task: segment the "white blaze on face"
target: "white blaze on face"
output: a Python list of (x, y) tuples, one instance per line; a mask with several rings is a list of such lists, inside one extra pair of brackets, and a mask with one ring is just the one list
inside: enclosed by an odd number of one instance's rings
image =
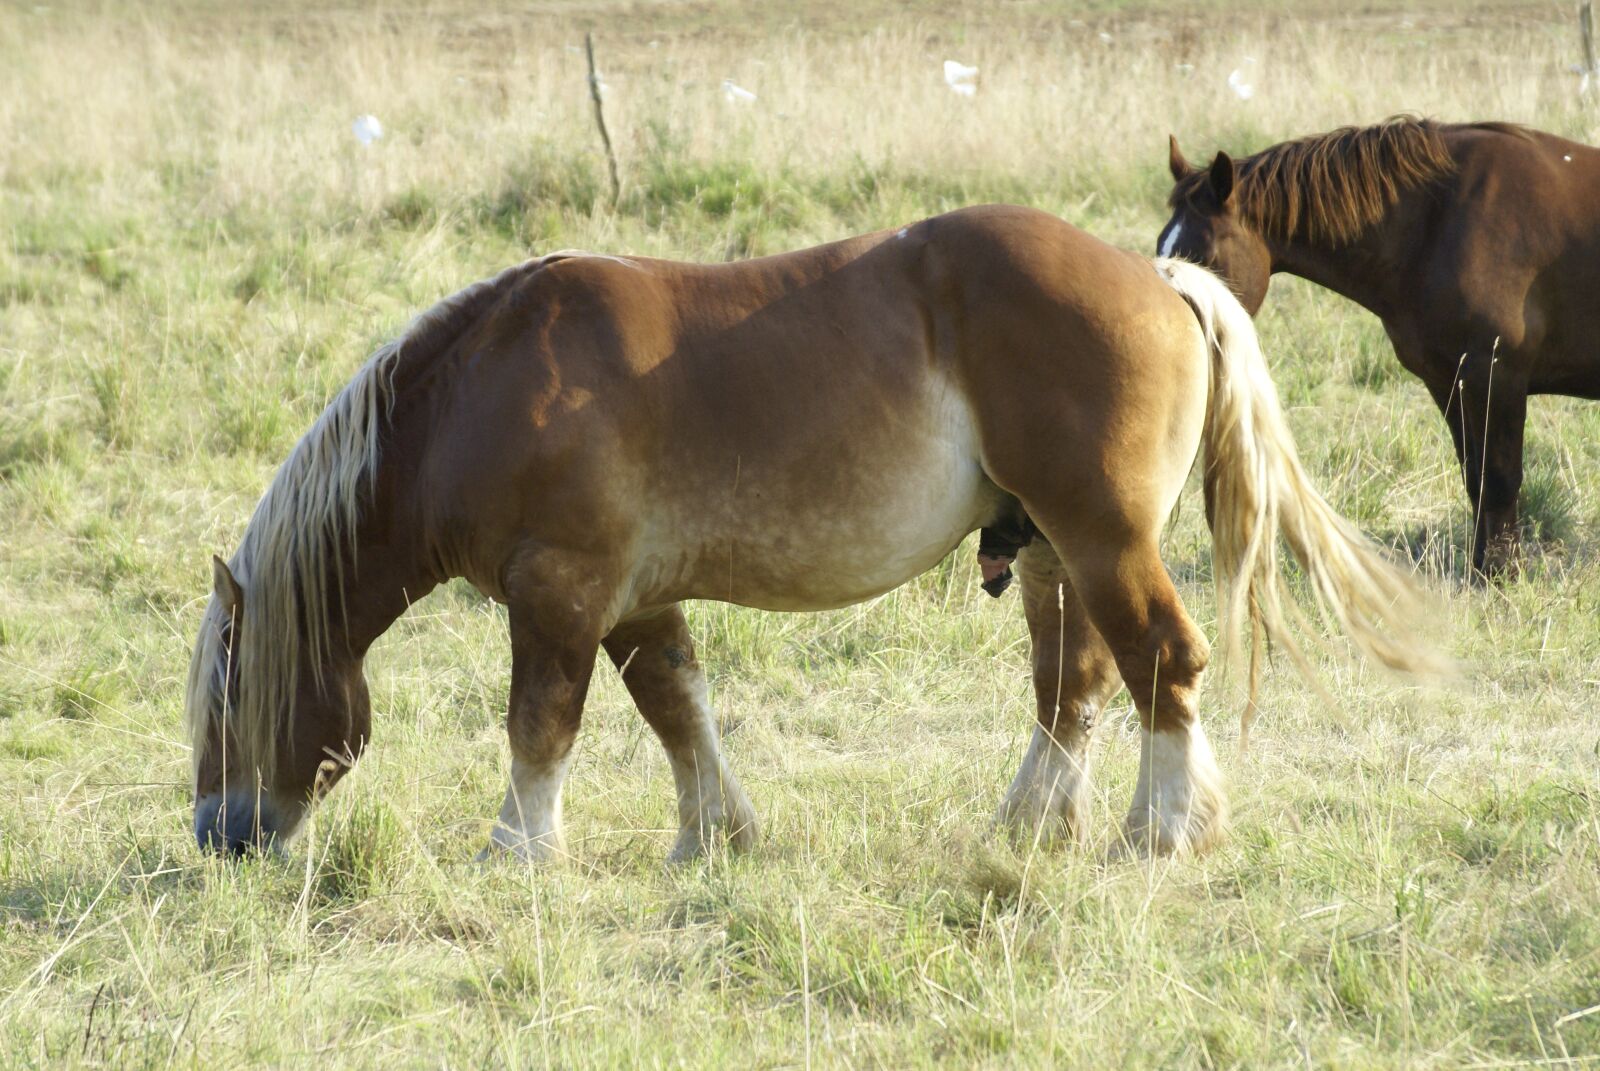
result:
[(1175, 220), (1170, 226), (1160, 246), (1159, 255), (1163, 257), (1171, 257), (1177, 245), (1182, 229), (1181, 222)]

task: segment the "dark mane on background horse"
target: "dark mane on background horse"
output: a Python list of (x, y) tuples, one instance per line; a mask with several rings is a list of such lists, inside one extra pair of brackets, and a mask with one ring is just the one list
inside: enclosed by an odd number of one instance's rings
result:
[[(1299, 238), (1340, 247), (1351, 242), (1380, 220), (1402, 193), (1452, 174), (1457, 166), (1441, 136), (1442, 124), (1412, 116), (1398, 116), (1372, 126), (1348, 127), (1279, 144), (1236, 162), (1237, 175), (1234, 194), (1240, 213), (1265, 234), (1284, 239)], [(1177, 181), (1169, 201), (1174, 209), (1193, 198), (1206, 187), (1208, 172), (1202, 168)], [(1526, 133), (1514, 125), (1485, 123), (1473, 125), (1515, 134)]]
[[(342, 594), (356, 525), (377, 468), (381, 435), (395, 399), (395, 377), (404, 367), (436, 357), (501, 294), (507, 282), (522, 275), (534, 260), (467, 287), (418, 316), (400, 337), (377, 350), (337, 394), (283, 464), (254, 511), (229, 568), (245, 591), (242, 620), (230, 621), (216, 597), (207, 606), (191, 669), (186, 716), (198, 765), (211, 718), (224, 717), (243, 759), (270, 782), (304, 658), (318, 681), (329, 650), (329, 625), (343, 611)], [(239, 685), (234, 703), (227, 702), (225, 677), (230, 660)]]

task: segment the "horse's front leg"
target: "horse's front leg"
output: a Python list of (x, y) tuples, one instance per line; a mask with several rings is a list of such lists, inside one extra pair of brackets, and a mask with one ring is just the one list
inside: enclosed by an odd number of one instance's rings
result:
[(681, 830), (668, 862), (682, 862), (699, 856), (720, 837), (725, 836), (731, 848), (746, 849), (757, 839), (757, 819), (751, 803), (723, 758), (716, 721), (709, 702), (706, 681), (681, 609), (675, 606), (651, 618), (619, 624), (603, 642), (638, 708), (665, 748), (675, 781)]
[[(1523, 478), (1523, 451), (1528, 387), (1517, 363), (1510, 355), (1471, 355), (1459, 361), (1455, 380), (1440, 406), (1450, 425), (1473, 513), (1472, 561), (1476, 575), (1501, 577), (1515, 570), (1518, 545), (1518, 500)], [(1441, 390), (1433, 389), (1436, 401), (1440, 400)]]
[(996, 815), (996, 823), (1027, 841), (1082, 837), (1087, 816), (1090, 777), (1088, 748), (1091, 730), (1104, 705), (1121, 684), (1112, 654), (1090, 621), (1051, 545), (1038, 537), (1017, 558), (1024, 608), (1031, 639), (1037, 722), (1025, 757)]
[(518, 585), (523, 592), (512, 592), (509, 615), (512, 667), (507, 725), (511, 754), (510, 783), (487, 847), (478, 858), (507, 853), (529, 862), (544, 862), (566, 854), (562, 829), (562, 791), (604, 625), (596, 614), (585, 611), (585, 605), (604, 605), (604, 599), (588, 599), (559, 573), (547, 577), (548, 583)]

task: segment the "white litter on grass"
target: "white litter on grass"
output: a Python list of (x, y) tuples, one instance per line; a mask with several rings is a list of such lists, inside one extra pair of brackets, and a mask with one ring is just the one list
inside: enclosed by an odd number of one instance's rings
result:
[(1566, 68), (1569, 73), (1579, 76), (1578, 95), (1582, 98), (1587, 97), (1600, 88), (1600, 69), (1591, 71), (1580, 63), (1573, 63)]
[(1103, 43), (1108, 45), (1114, 42), (1113, 35), (1103, 31), (1098, 33), (1098, 39)]
[(976, 95), (979, 70), (976, 66), (969, 66), (954, 60), (946, 59), (943, 64), (944, 80), (952, 91), (961, 96), (972, 97)]
[(756, 94), (736, 84), (730, 79), (724, 79), (721, 84), (722, 92), (725, 100), (730, 103), (739, 103), (746, 104), (754, 102), (758, 99)]
[(1227, 83), (1230, 88), (1240, 100), (1245, 101), (1251, 100), (1255, 93), (1256, 61), (1253, 57), (1246, 57), (1242, 66), (1233, 70), (1228, 76)]
[(382, 124), (373, 114), (361, 114), (353, 120), (351, 128), (354, 135), (363, 145), (370, 145), (384, 136), (384, 130)]

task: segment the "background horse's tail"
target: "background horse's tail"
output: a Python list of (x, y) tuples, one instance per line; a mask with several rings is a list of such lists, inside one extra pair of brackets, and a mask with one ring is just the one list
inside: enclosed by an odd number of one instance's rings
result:
[(1447, 676), (1450, 664), (1415, 635), (1426, 601), (1411, 575), (1395, 565), (1317, 492), (1301, 463), (1249, 315), (1220, 280), (1205, 269), (1184, 261), (1159, 259), (1155, 267), (1191, 306), (1204, 332), (1211, 357), (1210, 396), (1204, 432), (1204, 472), (1208, 521), (1212, 530), (1218, 605), (1219, 650), (1226, 665), (1237, 661), (1238, 639), (1248, 618), (1251, 625), (1252, 690), (1263, 626), (1275, 645), (1287, 652), (1311, 683), (1317, 682), (1289, 624), (1306, 625), (1300, 609), (1283, 594), (1277, 535), (1279, 531), (1304, 571), (1323, 617), (1347, 634), (1362, 654), (1402, 674)]

